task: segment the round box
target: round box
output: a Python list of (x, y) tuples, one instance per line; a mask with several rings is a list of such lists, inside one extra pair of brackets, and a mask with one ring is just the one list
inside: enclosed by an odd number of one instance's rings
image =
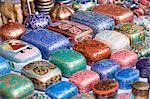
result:
[(122, 89), (126, 89), (124, 90), (128, 89), (131, 89), (132, 84), (137, 81), (139, 80), (139, 71), (137, 69), (131, 68), (125, 68), (127, 69), (123, 69), (116, 72), (115, 75), (116, 80), (119, 82), (119, 88)]

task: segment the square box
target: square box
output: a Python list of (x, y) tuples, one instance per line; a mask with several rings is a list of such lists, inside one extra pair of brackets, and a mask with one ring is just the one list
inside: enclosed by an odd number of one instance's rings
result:
[(45, 60), (40, 60), (42, 61), (35, 61), (28, 64), (22, 68), (21, 74), (27, 77), (32, 81), (34, 85), (36, 90), (45, 91), (46, 88), (51, 85), (57, 82), (61, 81), (61, 72), (59, 68), (55, 65)]
[(62, 75), (66, 77), (68, 77), (75, 73), (79, 71), (87, 69), (86, 68), (86, 61), (85, 57), (81, 54), (73, 50), (65, 49), (61, 49), (63, 50), (59, 50), (55, 52), (50, 56), (49, 61), (58, 66), (62, 72)]
[(8, 40), (3, 42), (0, 46), (0, 55), (6, 59), (7, 59), (9, 64), (10, 64), (12, 70), (17, 72), (21, 72), (21, 70), (23, 67), (24, 66), (29, 63), (37, 60), (40, 60), (42, 56), (40, 50), (36, 47), (26, 42), (20, 40), (16, 40), (15, 39), (11, 40)]
[(78, 88), (79, 92), (84, 93), (89, 92), (92, 88), (92, 84), (94, 84), (100, 80), (100, 78), (99, 74), (93, 71), (89, 70), (83, 70), (85, 71), (81, 71), (76, 73), (69, 77), (69, 81), (75, 84)]

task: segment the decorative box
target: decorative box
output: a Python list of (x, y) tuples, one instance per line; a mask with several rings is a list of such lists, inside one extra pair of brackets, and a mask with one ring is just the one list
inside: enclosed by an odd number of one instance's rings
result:
[(5, 58), (4, 58), (0, 56), (0, 77), (6, 75), (10, 74), (11, 70), (10, 71), (10, 66)]
[(27, 33), (23, 35), (21, 39), (25, 41), (30, 43), (39, 48), (42, 54), (42, 58), (47, 59), (48, 59), (51, 53), (57, 50), (62, 49), (70, 48), (71, 46), (71, 45), (68, 39), (62, 35), (57, 33), (56, 32), (45, 29), (36, 29), (38, 30), (34, 30)]
[(85, 71), (81, 71), (76, 73), (69, 77), (69, 81), (75, 84), (78, 88), (79, 92), (84, 93), (89, 92), (92, 88), (92, 84), (93, 84), (99, 81), (100, 80), (100, 76), (95, 72), (90, 70), (83, 70)]
[(82, 24), (67, 20), (60, 20), (62, 21), (58, 21), (51, 24), (48, 28), (49, 29), (53, 31), (55, 31), (64, 35), (70, 38), (70, 40), (74, 43), (80, 42), (86, 39), (88, 39), (92, 38), (93, 32), (93, 31), (90, 27), (83, 25)]
[(122, 34), (118, 32), (109, 30), (105, 30), (105, 31), (100, 32), (94, 37), (94, 41), (95, 40), (102, 42), (110, 47), (113, 53), (116, 52), (117, 52), (124, 49), (129, 49), (130, 43), (129, 38), (123, 34)]
[(65, 81), (61, 81), (63, 82), (60, 82), (54, 85), (47, 88), (46, 93), (46, 94), (52, 98), (53, 99), (70, 99), (74, 96), (77, 95), (78, 91), (77, 87), (73, 84), (69, 82)]
[(123, 51), (119, 51), (113, 54), (112, 53), (111, 59), (115, 61), (119, 64), (121, 68), (130, 68), (135, 66), (137, 61), (138, 61), (138, 56), (135, 52), (128, 50), (121, 50)]
[(119, 25), (115, 26), (115, 30), (124, 34), (129, 37), (130, 41), (130, 45), (132, 45), (142, 41), (145, 41), (146, 33), (144, 30), (144, 28), (140, 26), (136, 25), (132, 23), (125, 23), (121, 24), (117, 24)]
[(12, 40), (8, 40), (4, 42), (2, 42), (4, 43), (0, 45), (0, 55), (8, 60), (9, 65), (10, 63), (11, 68), (13, 71), (20, 72), (23, 67), (24, 66), (29, 63), (33, 61), (40, 60), (41, 58), (41, 54), (39, 50), (39, 49), (32, 45), (26, 42), (20, 40), (16, 40), (14, 39)]
[(21, 74), (29, 78), (30, 78), (30, 79), (34, 84), (36, 90), (37, 90), (45, 91), (46, 88), (52, 84), (53, 84), (57, 82), (61, 81), (61, 72), (59, 68), (53, 64), (44, 60), (40, 60), (42, 61), (35, 61), (30, 63), (23, 67), (22, 72), (21, 70)]
[(115, 99), (136, 99), (133, 97), (135, 96), (131, 94), (133, 93), (121, 93), (120, 95), (119, 93)]
[(132, 88), (132, 92), (135, 98), (136, 99), (149, 99), (149, 93), (150, 85), (147, 83), (142, 81), (138, 81), (134, 83), (133, 82)]
[(0, 27), (0, 35), (2, 40), (18, 39), (20, 39), (20, 36), (26, 32), (25, 26), (16, 22), (9, 22)]
[(102, 43), (91, 39), (92, 40), (85, 40), (82, 42), (78, 42), (80, 43), (75, 44), (73, 49), (79, 52), (83, 55), (84, 55), (89, 65), (91, 65), (96, 62), (100, 60), (110, 58), (111, 52), (110, 48), (106, 45)]
[(34, 94), (35, 95), (27, 99), (51, 99), (49, 96), (44, 93), (38, 93), (38, 92)]
[(101, 77), (101, 79), (111, 79), (115, 78), (115, 75), (114, 75), (116, 71), (118, 71), (120, 69), (120, 65), (114, 61), (109, 59), (104, 59), (106, 60), (102, 60), (95, 63), (91, 68), (91, 70), (92, 70), (98, 73)]
[(86, 60), (83, 55), (73, 50), (65, 49), (61, 49), (63, 50), (59, 50), (53, 53), (52, 54), (49, 59), (49, 61), (58, 66), (60, 69), (63, 75), (63, 76), (68, 77), (75, 73), (79, 71), (87, 69), (86, 68)]
[(51, 22), (51, 18), (47, 15), (45, 15), (41, 13), (36, 13), (32, 15), (31, 15), (26, 18), (24, 23), (26, 27), (26, 28), (30, 30), (31, 29), (43, 28), (47, 28), (48, 26)]
[(72, 98), (70, 99), (95, 99), (95, 97), (93, 93), (88, 93), (90, 92), (86, 93), (82, 93), (78, 94)]
[(21, 99), (26, 98), (28, 99), (28, 97), (34, 94), (34, 86), (32, 82), (27, 78), (26, 77), (14, 74), (10, 74), (5, 76), (0, 77), (0, 98), (5, 99)]
[(55, 3), (58, 4), (63, 4), (68, 6), (72, 6), (73, 0), (55, 0)]
[(100, 5), (93, 8), (94, 11), (98, 13), (99, 13), (113, 17), (114, 21), (115, 19), (115, 24), (125, 23), (128, 22), (132, 22), (133, 21), (133, 17), (134, 15), (132, 11), (128, 9), (117, 5), (111, 4), (102, 4), (104, 5)]
[(114, 20), (110, 17), (102, 14), (100, 14), (93, 12), (83, 11), (79, 11), (81, 12), (78, 12), (72, 15), (71, 20), (77, 22), (88, 26), (92, 28), (95, 34), (99, 32), (99, 31), (108, 30), (110, 29), (111, 31), (114, 27), (114, 23), (115, 24)]
[(95, 96), (96, 98), (97, 99), (114, 99), (117, 95), (118, 90), (119, 86), (118, 82), (114, 80), (102, 80), (98, 82), (99, 83), (94, 84), (92, 88)]
[(115, 78), (119, 83), (119, 88), (121, 89), (128, 90), (126, 89), (131, 89), (133, 83), (139, 80), (139, 77), (140, 73), (137, 69), (131, 68), (128, 68), (120, 70), (115, 73)]
[(136, 68), (140, 71), (140, 76), (143, 77), (147, 77), (147, 79), (150, 75), (150, 58), (142, 58), (144, 59), (140, 59), (136, 64)]

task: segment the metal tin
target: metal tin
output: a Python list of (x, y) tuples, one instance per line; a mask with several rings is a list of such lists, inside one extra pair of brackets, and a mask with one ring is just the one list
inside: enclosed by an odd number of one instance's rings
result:
[(0, 98), (5, 99), (20, 99), (27, 98), (32, 95), (34, 94), (34, 86), (32, 82), (27, 78), (26, 77), (14, 74), (10, 74), (5, 76), (0, 77)]
[(119, 70), (120, 69), (120, 65), (116, 62), (112, 60), (108, 59), (104, 59), (106, 60), (102, 60), (95, 63), (91, 68), (91, 70), (92, 70), (98, 73), (101, 77), (101, 79), (111, 79), (115, 78), (115, 72)]
[(72, 98), (70, 99), (95, 99), (95, 97), (93, 93), (88, 93), (90, 92), (86, 93), (82, 93), (78, 94)]
[(55, 65), (47, 61), (43, 60), (39, 61), (35, 61), (28, 64), (22, 68), (21, 74), (29, 78), (34, 84), (36, 90), (38, 90), (45, 91), (47, 87), (57, 82), (61, 81), (61, 72), (59, 68)]
[(25, 41), (30, 43), (39, 48), (42, 54), (42, 56), (44, 59), (48, 59), (51, 54), (55, 51), (61, 49), (70, 49), (71, 45), (68, 39), (62, 35), (57, 33), (56, 32), (45, 29), (37, 29), (32, 31), (31, 31), (23, 35), (21, 39)]
[(79, 11), (81, 12), (78, 12), (72, 15), (71, 17), (71, 21), (74, 21), (88, 26), (92, 28), (95, 34), (99, 32), (99, 31), (108, 30), (112, 30), (114, 27), (115, 22), (114, 21), (111, 17), (101, 14), (100, 14), (93, 12), (83, 11)]
[(111, 59), (115, 61), (119, 64), (121, 65), (119, 66), (123, 69), (124, 68), (131, 68), (135, 66), (137, 61), (138, 61), (138, 56), (135, 52), (128, 50), (121, 50), (123, 51), (119, 51), (113, 54), (112, 53)]
[(117, 81), (113, 80), (102, 80), (98, 82), (99, 83), (94, 84), (92, 88), (95, 96), (96, 98), (97, 99), (114, 99), (116, 96), (118, 91), (119, 85)]
[(113, 53), (116, 52), (120, 51), (121, 50), (129, 49), (130, 43), (129, 39), (126, 35), (122, 34), (119, 32), (109, 30), (105, 30), (105, 31), (100, 32), (94, 37), (94, 41), (95, 40), (102, 42), (110, 47)]
[(0, 56), (0, 77), (6, 75), (10, 74), (11, 70), (10, 71), (10, 66), (5, 58), (4, 58)]
[(83, 25), (82, 24), (67, 20), (60, 20), (62, 21), (58, 21), (51, 24), (48, 28), (49, 29), (55, 31), (64, 35), (70, 38), (71, 42), (74, 43), (80, 42), (87, 39), (91, 39), (93, 35), (93, 31), (90, 27)]
[(136, 68), (140, 71), (140, 76), (143, 77), (147, 77), (147, 79), (150, 75), (150, 58), (142, 58), (144, 59), (140, 59), (136, 64)]
[(76, 73), (69, 77), (69, 81), (76, 85), (77, 86), (80, 93), (85, 93), (91, 91), (92, 87), (91, 85), (99, 81), (100, 80), (100, 76), (95, 72), (90, 70), (83, 70), (85, 71), (81, 71)]
[(20, 39), (21, 35), (25, 33), (26, 31), (25, 26), (16, 22), (9, 22), (5, 24), (1, 27), (0, 28), (0, 35), (2, 40), (18, 39)]
[(115, 26), (115, 30), (124, 34), (129, 37), (130, 41), (130, 45), (132, 45), (142, 41), (144, 42), (146, 37), (146, 32), (144, 32), (144, 28), (140, 26), (136, 25), (132, 23), (124, 23), (122, 24), (117, 24), (119, 25)]
[(4, 43), (0, 45), (0, 55), (8, 60), (8, 61), (10, 65), (12, 70), (18, 72), (20, 72), (24, 65), (25, 65), (33, 61), (40, 60), (41, 58), (41, 54), (39, 50), (39, 49), (32, 45), (26, 42), (19, 40), (14, 39), (12, 40), (8, 40), (4, 42), (2, 42)]
[(135, 98), (136, 99), (149, 99), (149, 91), (150, 87), (148, 83), (140, 81), (136, 81), (138, 82), (133, 83), (132, 88), (132, 92)]
[(78, 42), (80, 43), (75, 44), (73, 49), (79, 52), (84, 55), (88, 63), (88, 65), (91, 65), (98, 61), (101, 61), (99, 60), (110, 58), (111, 52), (110, 48), (106, 45), (102, 43), (91, 39), (92, 40), (85, 40), (82, 42)]
[(49, 61), (56, 65), (61, 69), (62, 73), (63, 76), (68, 77), (75, 73), (79, 71), (87, 69), (86, 68), (86, 61), (85, 57), (81, 54), (73, 50), (65, 49), (61, 49), (63, 50), (59, 50), (53, 53), (52, 54), (49, 59)]
[(69, 82), (65, 81), (61, 81), (63, 82), (60, 82), (54, 85), (47, 88), (46, 93), (46, 94), (52, 98), (53, 99), (70, 99), (74, 96), (77, 95), (78, 91), (77, 87), (73, 84)]
[(139, 78), (140, 73), (137, 69), (131, 68), (127, 68), (125, 69), (120, 70), (115, 73), (115, 78), (119, 83), (119, 88), (124, 90), (131, 89), (132, 88), (132, 84), (140, 79)]
[(132, 22), (133, 21), (133, 17), (134, 15), (132, 11), (128, 9), (117, 5), (111, 4), (102, 4), (104, 5), (100, 5), (93, 8), (93, 9), (95, 12), (110, 16), (114, 18), (115, 22), (115, 24), (125, 23), (128, 22)]

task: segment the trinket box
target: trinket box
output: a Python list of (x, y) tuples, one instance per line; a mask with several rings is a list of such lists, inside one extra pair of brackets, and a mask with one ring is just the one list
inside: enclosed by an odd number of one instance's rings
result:
[(109, 30), (105, 30), (105, 31), (100, 32), (94, 37), (94, 41), (95, 40), (102, 42), (110, 47), (113, 53), (116, 52), (121, 51), (119, 50), (129, 49), (130, 43), (129, 38), (125, 35), (118, 32)]
[(132, 84), (140, 79), (139, 78), (140, 73), (137, 69), (131, 68), (127, 68), (125, 69), (120, 70), (115, 73), (115, 78), (119, 83), (119, 88), (124, 90), (131, 89), (132, 88)]
[(142, 77), (146, 77), (147, 79), (150, 75), (150, 58), (142, 58), (144, 59), (140, 59), (136, 64), (136, 68), (140, 71), (140, 76)]
[(93, 8), (94, 11), (98, 13), (99, 13), (113, 17), (114, 21), (115, 19), (115, 24), (125, 23), (128, 22), (132, 22), (133, 21), (133, 17), (134, 15), (132, 11), (128, 9), (117, 5), (111, 4), (104, 4), (97, 6)]
[(149, 99), (149, 93), (150, 85), (147, 83), (142, 81), (138, 81), (134, 83), (133, 82), (132, 88), (132, 92), (135, 98), (136, 99)]
[(76, 85), (78, 88), (79, 92), (84, 93), (89, 92), (92, 88), (92, 84), (93, 84), (99, 81), (100, 80), (100, 76), (95, 72), (90, 70), (83, 70), (85, 71), (81, 71), (76, 73), (69, 77), (69, 81)]
[(114, 99), (117, 95), (118, 90), (119, 86), (118, 82), (114, 80), (102, 80), (98, 82), (99, 83), (94, 84), (92, 88), (95, 96), (96, 98), (97, 99)]
[(51, 22), (51, 18), (47, 15), (45, 15), (41, 13), (36, 13), (32, 15), (31, 15), (26, 18), (24, 23), (27, 29), (31, 30), (32, 29), (43, 28), (47, 28), (48, 26)]
[(119, 25), (115, 26), (115, 30), (124, 34), (129, 37), (130, 41), (130, 45), (132, 45), (142, 41), (144, 42), (146, 37), (146, 32), (145, 32), (143, 27), (136, 25), (132, 23), (125, 23), (121, 24), (117, 24)]
[(53, 99), (70, 99), (74, 96), (77, 95), (78, 91), (77, 87), (73, 84), (69, 82), (65, 81), (61, 81), (63, 82), (60, 82), (54, 85), (47, 88), (46, 93), (46, 94), (52, 98)]
[(93, 93), (81, 93), (79, 94), (78, 94), (72, 98), (70, 99), (95, 99), (95, 97)]
[(73, 50), (65, 49), (61, 49), (63, 50), (59, 50), (51, 54), (50, 59), (49, 57), (49, 61), (56, 65), (60, 68), (61, 71), (63, 76), (68, 77), (75, 73), (79, 71), (87, 69), (86, 68), (86, 61), (85, 57), (81, 54)]
[(10, 66), (5, 58), (4, 58), (0, 56), (0, 77), (6, 75), (10, 74), (11, 71)]
[(23, 35), (21, 38), (23, 40), (30, 43), (39, 48), (42, 54), (42, 58), (47, 59), (48, 59), (51, 53), (57, 50), (62, 49), (66, 49), (71, 47), (71, 45), (68, 39), (62, 35), (53, 31), (52, 31), (45, 29), (38, 29), (31, 31)]
[(27, 98), (34, 94), (34, 86), (32, 82), (27, 78), (26, 77), (14, 74), (10, 74), (8, 75), (7, 75), (0, 77), (0, 98), (5, 99), (20, 99)]
[(74, 43), (80, 42), (84, 40), (92, 38), (93, 34), (93, 31), (90, 27), (83, 25), (82, 24), (67, 20), (60, 20), (62, 21), (58, 21), (50, 24), (51, 25), (47, 28), (49, 29), (56, 32), (60, 33), (70, 38), (70, 40)]
[(119, 64), (121, 68), (130, 68), (135, 66), (137, 61), (138, 61), (138, 56), (135, 52), (128, 50), (121, 50), (123, 51), (119, 51), (113, 54), (112, 53), (111, 59), (115, 61)]
[(32, 81), (34, 85), (36, 90), (45, 91), (46, 88), (51, 85), (57, 82), (61, 81), (61, 72), (59, 68), (53, 64), (45, 60), (40, 60), (42, 61), (35, 61), (28, 64), (22, 68), (21, 74), (27, 77)]
[(91, 68), (91, 70), (92, 70), (98, 73), (101, 77), (101, 79), (111, 79), (115, 78), (115, 72), (119, 70), (120, 69), (120, 65), (116, 62), (112, 60), (108, 59), (104, 59), (106, 60), (102, 60), (95, 63)]
[(78, 42), (80, 43), (75, 44), (73, 49), (79, 52), (84, 56), (85, 56), (86, 59), (88, 63), (88, 65), (91, 65), (96, 62), (100, 60), (110, 58), (111, 52), (110, 48), (106, 45), (102, 43), (91, 39), (92, 40), (85, 40), (82, 42)]
[(32, 45), (26, 42), (20, 40), (16, 40), (15, 39), (11, 40), (8, 40), (4, 42), (2, 42), (4, 43), (0, 45), (0, 55), (6, 59), (7, 59), (9, 64), (10, 64), (12, 70), (17, 72), (21, 72), (21, 70), (23, 67), (24, 66), (29, 63), (33, 61), (40, 60), (41, 58), (41, 51), (40, 53), (39, 49)]
[(81, 11), (79, 12), (78, 12), (72, 15), (71, 17), (71, 21), (73, 21), (83, 24), (92, 28), (95, 34), (99, 32), (99, 31), (108, 30), (110, 29), (111, 31), (114, 27), (115, 22), (114, 22), (113, 18), (110, 17), (105, 15), (96, 13), (96, 12), (85, 11)]

